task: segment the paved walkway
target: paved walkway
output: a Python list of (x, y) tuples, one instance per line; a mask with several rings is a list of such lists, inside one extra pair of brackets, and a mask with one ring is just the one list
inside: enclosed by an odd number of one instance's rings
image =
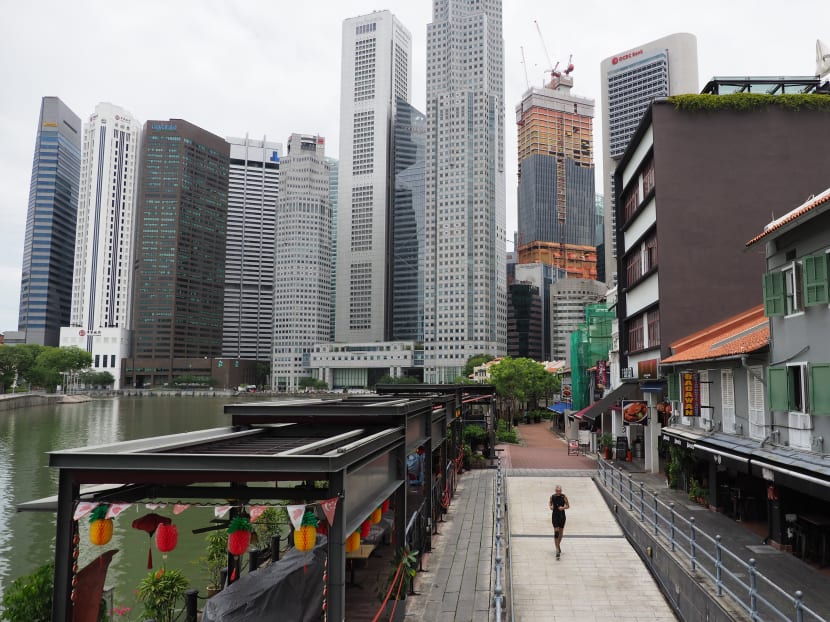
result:
[[(549, 423), (520, 425), (521, 445), (500, 445), (510, 519), (514, 622), (573, 620), (585, 621), (614, 619), (639, 620), (676, 620), (673, 612), (635, 551), (630, 547), (591, 478), (597, 472), (594, 456), (568, 456), (566, 441), (550, 430)], [(414, 587), (418, 595), (405, 600), (407, 622), (475, 622), (495, 619), (490, 605), (493, 593), (493, 503), (496, 469), (466, 471), (461, 477), (458, 490), (433, 542), (433, 551), (423, 557), (424, 572), (417, 575)], [(757, 559), (759, 569), (790, 593), (802, 589), (809, 606), (830, 620), (830, 577), (792, 555), (762, 544), (759, 535), (720, 513), (709, 511), (695, 512), (697, 526), (721, 535), (737, 553)], [(557, 482), (562, 485), (571, 502), (560, 561), (556, 561), (547, 500)], [(666, 490), (664, 476), (631, 471), (632, 479), (689, 512), (703, 507), (691, 505), (683, 492)], [(625, 463), (624, 468), (636, 470), (636, 465)]]

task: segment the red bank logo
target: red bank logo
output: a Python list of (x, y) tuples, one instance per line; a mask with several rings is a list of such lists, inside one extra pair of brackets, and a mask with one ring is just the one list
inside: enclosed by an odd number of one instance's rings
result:
[(620, 62), (628, 60), (635, 57), (643, 54), (643, 50), (641, 49), (634, 51), (630, 52), (613, 57), (612, 64), (615, 65)]

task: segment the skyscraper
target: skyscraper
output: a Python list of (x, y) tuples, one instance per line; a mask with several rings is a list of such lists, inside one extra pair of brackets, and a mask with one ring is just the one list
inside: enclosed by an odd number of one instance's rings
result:
[(141, 177), (139, 186), (133, 308), (134, 358), (159, 359), (169, 366), (164, 372), (171, 381), (176, 374), (172, 359), (215, 357), (221, 353), (225, 283), (226, 236), (228, 201), (229, 144), (225, 140), (182, 119), (147, 121), (144, 126), (141, 150)]
[(426, 117), (407, 102), (398, 99), (394, 124), (393, 158), (394, 174), (394, 199), (391, 212), (391, 256), (388, 315), (387, 325), (391, 327), (390, 339), (423, 341), (424, 291), (424, 222)]
[(60, 328), (69, 324), (72, 298), (72, 283), (81, 153), (81, 119), (57, 97), (47, 96), (42, 101), (33, 161), (23, 254), (18, 328), (25, 343), (59, 346)]
[(603, 151), (605, 251), (604, 266), (606, 282), (610, 285), (616, 284), (616, 221), (613, 207), (615, 199), (613, 180), (616, 164), (622, 156), (646, 109), (655, 98), (678, 94), (699, 92), (696, 36), (685, 33), (677, 33), (633, 48), (605, 59), (601, 64), (601, 90), (603, 117)]
[(503, 355), (506, 351), (506, 265), (504, 141), (504, 62), (500, 0), (434, 0), (433, 19), (427, 30), (427, 122), (425, 234), (425, 382), (451, 382), (459, 375), (468, 358), (476, 354)]
[(339, 159), (327, 156), (326, 160), (329, 165), (329, 198), (332, 216), (331, 222), (332, 236), (331, 263), (331, 300), (329, 340), (333, 342), (335, 338), (336, 322), (336, 268), (337, 246), (337, 218), (339, 199)]
[(273, 330), (274, 248), (281, 144), (247, 138), (228, 138), (230, 146), (230, 160), (229, 177), (222, 349), (222, 356), (270, 362)]
[(301, 378), (310, 376), (309, 355), (316, 344), (327, 342), (329, 338), (331, 291), (331, 210), (329, 202), (329, 165), (325, 157), (324, 138), (310, 135), (292, 134), (280, 164), (280, 187), (276, 236), (274, 302), (274, 329), (271, 385), (274, 390), (295, 391)]
[(571, 94), (573, 78), (568, 67), (563, 75), (553, 75), (551, 82), (543, 88), (532, 87), (525, 93), (517, 107), (519, 180), (518, 195), (519, 261), (523, 244), (535, 241), (555, 242), (564, 245), (594, 246), (594, 188), (593, 129), (594, 101)]
[(115, 377), (114, 389), (120, 388), (121, 359), (130, 354), (130, 338), (132, 279), (134, 252), (133, 246), (141, 130), (140, 124), (128, 111), (108, 103), (100, 103), (83, 128), (81, 177), (77, 218), (71, 320), (60, 332), (60, 346), (77, 346), (91, 353), (93, 358), (92, 368), (98, 371), (107, 371)]
[(344, 20), (342, 44), (340, 159), (336, 277), (337, 299), (335, 339), (340, 342), (381, 341), (388, 339), (391, 331), (388, 325), (390, 217), (394, 170), (391, 162), (393, 121), (398, 100), (409, 102), (411, 87), (411, 34), (389, 11), (378, 11), (370, 14)]

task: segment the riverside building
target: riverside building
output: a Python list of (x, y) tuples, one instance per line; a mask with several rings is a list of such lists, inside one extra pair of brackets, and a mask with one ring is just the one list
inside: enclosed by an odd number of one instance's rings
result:
[(25, 233), (17, 335), (8, 330), (5, 343), (26, 343), (53, 346), (59, 345), (61, 327), (69, 325), (72, 299), (72, 281), (81, 156), (81, 119), (57, 97), (49, 96), (42, 99), (34, 153)]
[(60, 330), (60, 347), (76, 346), (91, 353), (93, 371), (111, 373), (115, 379), (114, 389), (120, 389), (121, 361), (130, 354), (130, 336), (136, 207), (141, 131), (141, 125), (128, 111), (109, 103), (100, 103), (89, 117), (83, 131), (80, 190), (77, 216), (71, 315), (70, 322)]

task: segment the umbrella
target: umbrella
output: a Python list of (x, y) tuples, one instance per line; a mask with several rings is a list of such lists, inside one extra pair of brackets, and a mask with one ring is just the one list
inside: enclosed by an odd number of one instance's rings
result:
[(132, 527), (139, 530), (146, 531), (151, 539), (151, 544), (148, 550), (148, 569), (153, 569), (152, 554), (152, 538), (157, 528), (161, 524), (168, 525), (172, 523), (172, 519), (155, 513), (150, 513), (135, 519), (132, 523)]

